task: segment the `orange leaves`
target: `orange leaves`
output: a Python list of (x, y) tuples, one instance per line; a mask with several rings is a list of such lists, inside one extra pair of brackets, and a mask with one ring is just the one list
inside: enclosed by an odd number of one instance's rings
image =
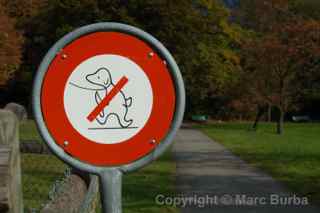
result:
[(307, 74), (304, 73), (312, 69), (313, 63), (320, 60), (320, 22), (312, 20), (305, 20), (298, 18), (289, 21), (278, 23), (276, 28), (274, 28), (272, 32), (266, 33), (261, 37), (247, 42), (243, 47), (243, 57), (245, 69), (251, 70), (246, 78), (252, 80), (251, 90), (256, 96), (261, 97), (273, 104), (285, 109), (291, 104), (289, 104), (299, 92), (302, 79), (301, 78)]
[(15, 29), (13, 20), (7, 16), (2, 5), (0, 3), (0, 86), (5, 84), (12, 76), (17, 69), (20, 63), (21, 59), (21, 53), (22, 37)]

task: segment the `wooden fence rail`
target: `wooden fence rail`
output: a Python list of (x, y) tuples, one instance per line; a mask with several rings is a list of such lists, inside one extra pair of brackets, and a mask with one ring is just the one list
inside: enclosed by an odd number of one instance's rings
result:
[[(15, 114), (9, 111), (3, 110), (0, 109), (0, 213), (23, 213), (23, 201), (21, 181), (21, 166), (20, 153), (24, 153), (43, 154), (47, 155), (51, 153), (47, 146), (36, 141), (24, 141), (20, 143), (19, 138), (19, 123)], [(47, 213), (89, 213), (94, 212), (98, 201), (98, 181), (97, 177), (82, 173), (74, 170), (72, 174), (65, 183), (61, 192), (58, 197), (47, 204), (40, 212)]]
[(3, 110), (0, 110), (0, 213), (22, 213), (23, 211), (22, 189), (21, 184), (21, 165), (20, 161), (19, 138), (19, 128), (18, 121), (15, 115), (11, 112)]

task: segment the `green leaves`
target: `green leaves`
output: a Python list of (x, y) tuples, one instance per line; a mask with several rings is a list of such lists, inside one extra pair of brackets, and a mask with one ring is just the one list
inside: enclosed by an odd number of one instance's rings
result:
[[(239, 58), (237, 49), (243, 37), (244, 32), (240, 27), (229, 23), (230, 13), (218, 0), (202, 0), (198, 1), (190, 0), (179, 1), (163, 0), (69, 0), (47, 0), (46, 6), (36, 9), (23, 20), (25, 33), (27, 37), (26, 48), (26, 63), (33, 66), (32, 70), (35, 70), (45, 52), (61, 37), (74, 29), (87, 24), (110, 21), (120, 22), (136, 26), (152, 34), (166, 46), (175, 57), (182, 71), (187, 89), (188, 97), (192, 97), (192, 102), (200, 102), (211, 95), (223, 93), (225, 88), (232, 84), (237, 77), (237, 71), (239, 67)], [(40, 5), (40, 1), (35, 0), (35, 5)]]

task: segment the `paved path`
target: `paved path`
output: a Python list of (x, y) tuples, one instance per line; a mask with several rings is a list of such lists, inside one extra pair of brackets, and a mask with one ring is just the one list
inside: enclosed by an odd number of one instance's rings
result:
[[(275, 194), (286, 197), (293, 197), (283, 186), (264, 173), (251, 167), (243, 161), (228, 151), (221, 145), (213, 141), (198, 130), (187, 129), (183, 129), (179, 131), (173, 148), (175, 157), (177, 161), (177, 183), (178, 191), (193, 200), (193, 204), (181, 209), (183, 213), (273, 213), (294, 213), (298, 212), (305, 213), (319, 213), (320, 210), (310, 206), (278, 205), (270, 205), (270, 196), (273, 196), (273, 202), (280, 199), (275, 199)], [(203, 207), (203, 199), (207, 200), (209, 204)], [(236, 195), (239, 198), (235, 199)]]

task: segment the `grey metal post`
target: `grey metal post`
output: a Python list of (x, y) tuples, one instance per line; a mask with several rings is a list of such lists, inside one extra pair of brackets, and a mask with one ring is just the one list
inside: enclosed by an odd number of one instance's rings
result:
[(100, 190), (102, 206), (102, 209), (104, 213), (122, 213), (122, 173), (120, 170), (116, 169), (107, 169), (100, 173)]

